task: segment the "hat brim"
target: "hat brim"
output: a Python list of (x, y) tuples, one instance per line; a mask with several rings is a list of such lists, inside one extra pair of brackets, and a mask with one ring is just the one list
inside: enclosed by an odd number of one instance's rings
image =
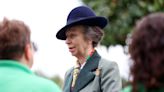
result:
[(93, 26), (97, 26), (103, 29), (107, 24), (107, 19), (103, 17), (99, 17), (97, 16), (95, 17), (91, 17), (79, 19), (75, 21), (69, 23), (62, 28), (57, 32), (56, 37), (61, 40), (66, 40), (66, 33), (67, 29), (75, 25), (84, 25)]

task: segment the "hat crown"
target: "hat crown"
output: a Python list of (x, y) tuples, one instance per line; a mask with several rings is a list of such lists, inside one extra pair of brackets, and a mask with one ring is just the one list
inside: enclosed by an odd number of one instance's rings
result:
[(104, 17), (100, 16), (96, 16), (95, 12), (90, 8), (86, 6), (80, 6), (75, 8), (68, 14), (67, 21), (66, 25), (57, 32), (56, 36), (57, 38), (62, 40), (66, 40), (66, 33), (67, 29), (75, 25), (84, 25), (93, 26), (97, 26), (103, 29), (107, 24), (107, 19)]
[(91, 17), (95, 17), (96, 15), (93, 11), (93, 10), (88, 7), (84, 6), (79, 6), (81, 7), (78, 7), (72, 10), (69, 14), (67, 18), (67, 24), (71, 23), (73, 21), (77, 21), (75, 20), (79, 19), (77, 20)]

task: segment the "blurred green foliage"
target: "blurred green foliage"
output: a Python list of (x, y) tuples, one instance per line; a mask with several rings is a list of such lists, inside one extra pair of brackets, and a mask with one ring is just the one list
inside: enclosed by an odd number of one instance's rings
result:
[(127, 34), (131, 32), (134, 25), (136, 21), (137, 20), (143, 16), (144, 16), (150, 13), (157, 12), (161, 11), (162, 13), (164, 10), (164, 0), (82, 0), (83, 3), (91, 7), (96, 13), (98, 15), (105, 16), (109, 21), (109, 25), (104, 29), (105, 31), (105, 36), (101, 43), (101, 44), (106, 46), (107, 47), (111, 46), (109, 45), (114, 45), (119, 44), (124, 46), (126, 45), (125, 42)]

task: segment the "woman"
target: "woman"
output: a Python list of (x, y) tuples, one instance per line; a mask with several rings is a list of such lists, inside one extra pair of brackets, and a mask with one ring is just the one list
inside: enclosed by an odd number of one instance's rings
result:
[(130, 71), (131, 71), (132, 81), (132, 86), (129, 86), (124, 89), (123, 92), (164, 92), (164, 13), (154, 13), (156, 14), (151, 14), (145, 17), (138, 22), (134, 29), (134, 31), (131, 37), (129, 47), (129, 52), (133, 61)]
[(57, 38), (62, 40), (66, 40), (66, 43), (71, 54), (77, 58), (76, 64), (78, 64), (76, 66), (67, 71), (65, 78), (64, 86), (63, 91), (66, 92), (118, 92), (121, 88), (121, 81), (117, 64), (113, 62), (111, 62), (101, 58), (101, 57), (95, 49), (95, 48), (102, 38), (104, 34), (103, 30), (102, 29), (107, 25), (107, 21), (105, 17), (96, 16), (94, 12), (89, 8), (85, 6), (81, 6), (73, 9), (69, 14), (67, 20), (67, 25), (60, 30), (58, 32), (56, 36)]

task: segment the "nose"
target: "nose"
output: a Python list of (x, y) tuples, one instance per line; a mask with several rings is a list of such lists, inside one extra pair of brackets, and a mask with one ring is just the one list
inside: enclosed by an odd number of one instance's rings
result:
[(71, 40), (67, 37), (65, 42), (66, 44), (70, 44), (71, 42)]

